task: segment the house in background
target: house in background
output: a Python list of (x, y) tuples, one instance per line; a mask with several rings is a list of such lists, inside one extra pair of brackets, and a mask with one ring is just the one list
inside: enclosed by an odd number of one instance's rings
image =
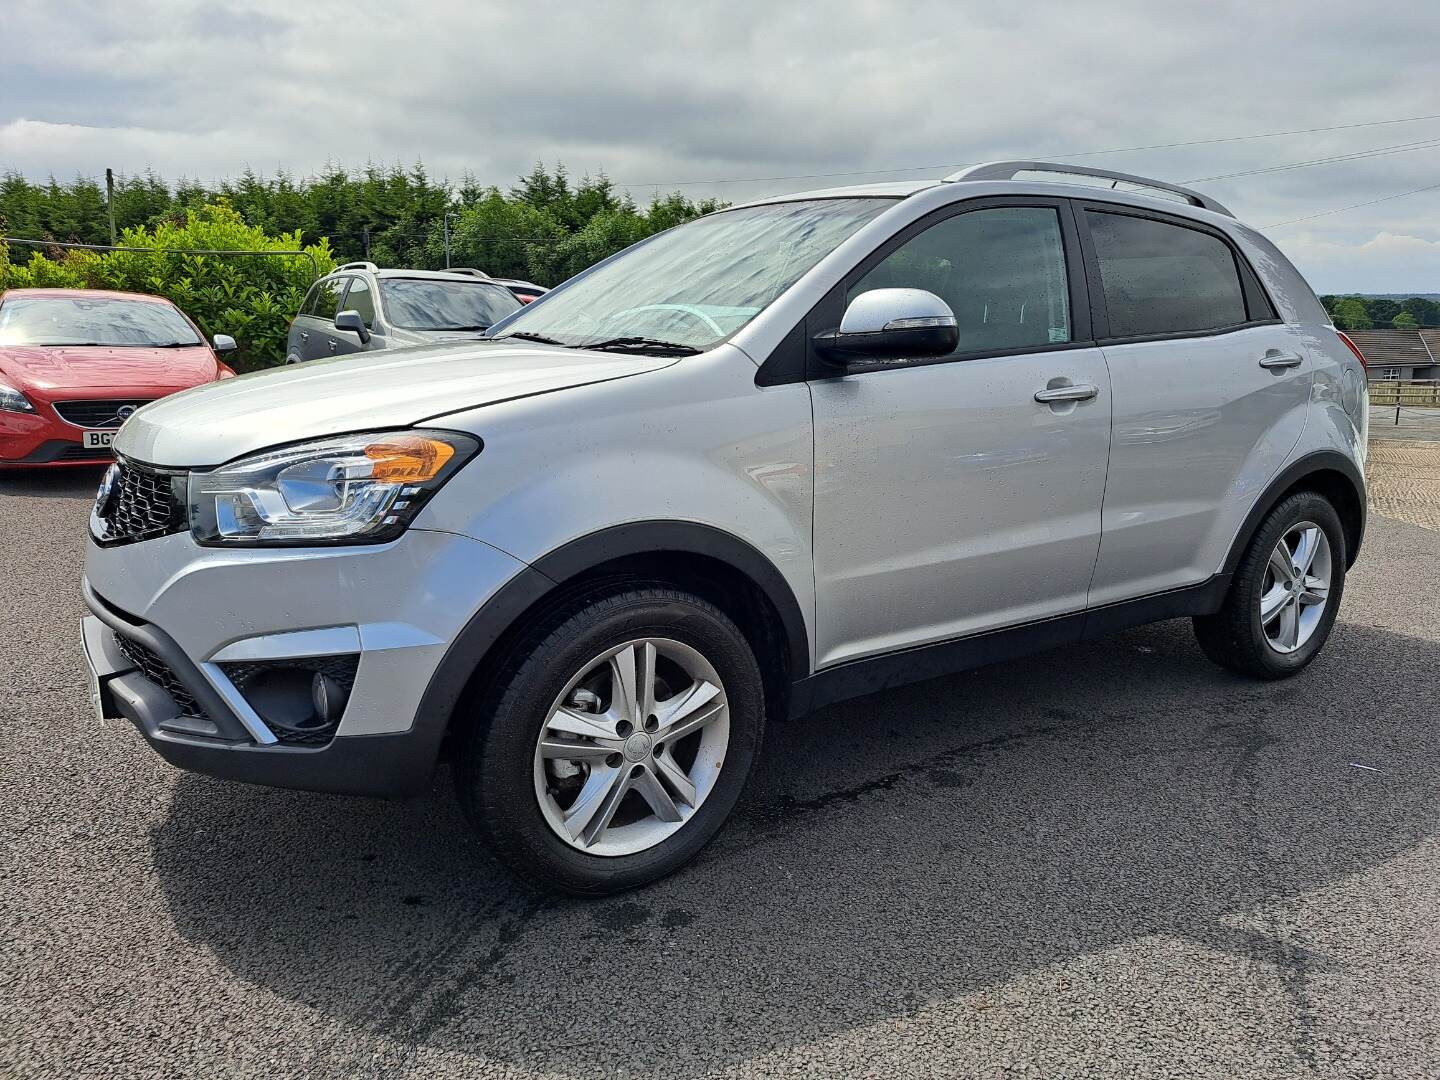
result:
[(1366, 359), (1369, 380), (1440, 380), (1440, 328), (1413, 330), (1378, 329), (1347, 331), (1347, 336), (1353, 341)]

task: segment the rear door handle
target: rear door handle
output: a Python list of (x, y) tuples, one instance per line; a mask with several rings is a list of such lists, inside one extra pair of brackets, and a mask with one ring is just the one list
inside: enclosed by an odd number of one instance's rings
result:
[(1041, 403), (1074, 402), (1088, 400), (1097, 396), (1099, 388), (1090, 384), (1073, 384), (1046, 388), (1034, 393), (1034, 401)]
[(1271, 349), (1258, 362), (1262, 368), (1271, 369), (1283, 369), (1297, 367), (1303, 363), (1303, 356), (1293, 353), (1284, 353)]

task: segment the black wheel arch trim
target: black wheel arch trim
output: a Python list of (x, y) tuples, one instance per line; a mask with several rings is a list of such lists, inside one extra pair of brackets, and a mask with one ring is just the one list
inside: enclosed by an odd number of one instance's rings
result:
[(667, 553), (701, 555), (720, 561), (750, 579), (770, 601), (787, 636), (792, 672), (809, 672), (809, 638), (801, 607), (780, 571), (751, 544), (721, 529), (699, 523), (678, 521), (647, 521), (615, 526), (575, 539), (536, 560), (499, 589), (470, 619), (450, 646), (430, 680), (416, 714), (416, 728), (431, 731), (447, 728), (472, 678), (494, 646), (530, 609), (576, 576), (622, 557)]
[(1323, 472), (1337, 472), (1346, 478), (1352, 486), (1359, 512), (1353, 541), (1347, 536), (1346, 568), (1354, 564), (1365, 533), (1367, 510), (1366, 484), (1363, 475), (1351, 459), (1336, 450), (1322, 450), (1306, 454), (1285, 468), (1271, 481), (1245, 517), (1237, 533), (1223, 567), (1223, 574), (1233, 574), (1241, 558), (1264, 519), (1279, 502), (1284, 494), (1307, 477)]
[(533, 567), (557, 584), (615, 559), (658, 553), (673, 553), (705, 556), (723, 563), (747, 577), (765, 594), (780, 620), (787, 638), (791, 671), (808, 672), (810, 663), (808, 632), (801, 608), (784, 576), (768, 558), (748, 542), (720, 528), (696, 522), (656, 520), (616, 525), (572, 541), (535, 561)]

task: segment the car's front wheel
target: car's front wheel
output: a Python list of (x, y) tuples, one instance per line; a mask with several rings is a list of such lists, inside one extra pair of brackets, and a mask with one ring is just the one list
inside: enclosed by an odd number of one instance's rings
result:
[(672, 872), (697, 854), (719, 830), (740, 797), (763, 736), (764, 695), (758, 666), (745, 637), (723, 612), (698, 597), (660, 586), (636, 586), (591, 593), (539, 622), (512, 651), (461, 754), (456, 773), (457, 792), (469, 818), (496, 854), (526, 881), (541, 888), (577, 894), (600, 895), (638, 886)]
[(1333, 505), (1320, 494), (1300, 491), (1275, 507), (1256, 532), (1237, 567), (1228, 595), (1219, 613), (1194, 619), (1195, 633), (1204, 653), (1217, 663), (1242, 673), (1266, 679), (1284, 678), (1306, 667), (1324, 646), (1333, 626), (1344, 589), (1347, 562), (1344, 530)]

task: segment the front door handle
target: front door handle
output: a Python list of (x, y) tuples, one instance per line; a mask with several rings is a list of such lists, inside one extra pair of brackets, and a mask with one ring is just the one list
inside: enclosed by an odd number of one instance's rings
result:
[(1039, 403), (1074, 402), (1088, 400), (1097, 396), (1099, 388), (1090, 384), (1072, 384), (1046, 388), (1035, 392), (1034, 400)]
[(1283, 369), (1297, 367), (1303, 363), (1303, 356), (1293, 353), (1284, 353), (1277, 350), (1269, 350), (1258, 362), (1260, 367), (1268, 369)]

